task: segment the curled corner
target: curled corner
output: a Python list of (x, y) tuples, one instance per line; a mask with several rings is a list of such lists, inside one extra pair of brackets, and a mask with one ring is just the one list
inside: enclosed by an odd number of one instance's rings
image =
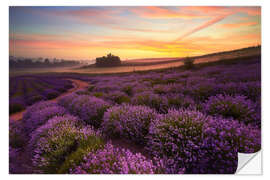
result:
[(236, 174), (248, 175), (249, 174), (258, 175), (262, 174), (262, 166), (261, 151), (258, 151), (260, 152), (245, 154), (247, 153), (238, 153), (238, 166), (236, 172)]

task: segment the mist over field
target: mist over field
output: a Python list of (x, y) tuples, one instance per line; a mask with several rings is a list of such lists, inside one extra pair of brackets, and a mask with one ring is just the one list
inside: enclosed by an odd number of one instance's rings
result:
[[(51, 72), (62, 73), (75, 73), (94, 74), (115, 73), (128, 72), (143, 71), (159, 69), (170, 68), (174, 67), (183, 66), (184, 64), (185, 57), (180, 58), (162, 58), (146, 59), (142, 59), (130, 60), (122, 61), (121, 66), (113, 67), (95, 68), (95, 61), (91, 61), (87, 63), (83, 63), (75, 64), (70, 66), (62, 67), (55, 67), (52, 65), (51, 67), (35, 68), (20, 68), (10, 69), (10, 76), (23, 75), (21, 74), (41, 73)], [(195, 64), (200, 63), (213, 62), (221, 60), (258, 55), (261, 53), (260, 47), (249, 47), (251, 48), (246, 48), (238, 50), (218, 53), (201, 56), (197, 56), (193, 57)]]

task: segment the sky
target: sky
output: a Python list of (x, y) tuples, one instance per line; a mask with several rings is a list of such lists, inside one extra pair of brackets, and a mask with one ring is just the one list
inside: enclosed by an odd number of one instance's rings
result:
[(123, 60), (145, 58), (180, 57), (193, 56), (242, 48), (261, 44), (261, 11), (260, 7), (247, 7), (237, 6), (233, 7), (213, 6), (172, 6), (168, 7), (162, 6), (149, 6), (111, 7), (107, 6), (91, 7), (82, 6), (74, 7), (71, 6), (59, 7), (52, 6), (48, 7), (24, 7), (10, 7), (9, 12), (9, 52), (11, 56), (36, 58), (41, 57), (78, 60), (90, 60), (111, 53), (118, 56)]

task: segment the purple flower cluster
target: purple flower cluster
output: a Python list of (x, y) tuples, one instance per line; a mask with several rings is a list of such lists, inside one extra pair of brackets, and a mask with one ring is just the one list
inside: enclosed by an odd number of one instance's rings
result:
[(77, 91), (75, 92), (70, 94), (66, 96), (65, 96), (58, 100), (58, 104), (61, 106), (65, 107), (66, 108), (69, 106), (73, 99), (75, 99), (80, 95), (76, 93), (79, 91)]
[(207, 128), (206, 132), (212, 132), (208, 134), (211, 134), (217, 140), (221, 141), (222, 140), (230, 141), (233, 147), (236, 147), (238, 152), (245, 153), (254, 153), (260, 150), (261, 148), (261, 133), (260, 129), (256, 128), (253, 127), (255, 126), (249, 125), (245, 125), (244, 123), (231, 119), (225, 119), (222, 117), (213, 117), (208, 119), (210, 120), (207, 122), (207, 126), (211, 128)]
[(25, 130), (28, 134), (40, 126), (44, 124), (50, 119), (55, 116), (62, 116), (68, 113), (67, 112), (63, 107), (61, 107), (54, 103), (41, 102), (36, 105), (37, 104), (35, 104), (27, 110), (23, 119), (24, 126), (26, 130)]
[(231, 82), (224, 84), (219, 84), (215, 85), (218, 86), (215, 88), (219, 89), (219, 93), (221, 94), (225, 94), (233, 96), (238, 95), (240, 94), (245, 96), (254, 102), (261, 98), (261, 85), (260, 81), (252, 81), (250, 82)]
[(107, 100), (108, 100), (115, 104), (129, 103), (130, 102), (130, 98), (125, 92), (119, 91), (113, 91), (108, 93), (107, 93), (104, 98)]
[(70, 173), (75, 174), (153, 174), (162, 171), (162, 167), (154, 165), (151, 160), (147, 160), (144, 156), (138, 153), (134, 154), (128, 150), (124, 149), (115, 148), (112, 144), (106, 144), (105, 148), (95, 151), (97, 152), (90, 152), (86, 157), (85, 155), (84, 160), (80, 165), (73, 169), (70, 169)]
[(244, 96), (240, 95), (233, 96), (218, 94), (220, 95), (212, 96), (208, 99), (208, 101), (204, 104), (204, 108), (206, 112), (212, 115), (222, 115), (223, 117), (230, 118), (230, 117), (241, 122), (243, 122), (246, 124), (252, 124), (260, 126), (260, 122), (257, 118), (255, 104)]
[(171, 85), (172, 84), (166, 85), (162, 84), (158, 84), (154, 86), (153, 89), (154, 93), (159, 94), (167, 94), (169, 92)]
[(17, 160), (19, 153), (19, 149), (13, 148), (10, 146), (9, 147), (9, 173), (17, 173), (18, 169), (18, 165)]
[(229, 120), (207, 116), (200, 112), (187, 110), (171, 110), (166, 114), (160, 115), (157, 119), (150, 124), (148, 139), (147, 148), (154, 156), (166, 159), (168, 169), (170, 173), (177, 173), (177, 170), (184, 168), (186, 173), (234, 173), (237, 166), (237, 152), (240, 151), (249, 152), (258, 150), (260, 147), (260, 138), (259, 131), (255, 131), (250, 135), (243, 134), (249, 131), (249, 128), (244, 125), (239, 126), (238, 122), (233, 123)]
[(47, 89), (43, 91), (43, 93), (47, 98), (48, 99), (53, 99), (60, 95), (62, 93), (60, 92), (59, 92), (53, 89)]
[(108, 109), (104, 115), (103, 120), (103, 124), (102, 122), (101, 128), (104, 133), (110, 136), (121, 136), (140, 144), (144, 144), (146, 141), (145, 137), (148, 133), (149, 124), (156, 118), (156, 112), (150, 108), (146, 106), (134, 106), (126, 104), (122, 104), (124, 105), (114, 106)]
[(172, 109), (176, 109), (187, 108), (191, 109), (191, 108), (195, 109), (196, 108), (196, 104), (192, 97), (183, 95), (184, 94), (176, 93), (171, 93), (169, 94), (170, 93), (166, 94), (166, 97), (168, 101), (168, 107), (170, 107)]
[(9, 121), (9, 145), (13, 148), (21, 148), (25, 145), (26, 141), (26, 135), (24, 129), (23, 123), (20, 121), (15, 121), (11, 119)]
[(61, 79), (61, 78), (46, 76), (38, 77), (40, 76), (35, 76), (31, 75), (33, 76), (19, 76), (10, 78), (10, 114), (23, 110), (27, 106), (31, 105), (35, 103), (43, 100), (52, 99), (58, 96), (62, 93), (73, 87), (72, 82), (68, 80)]
[(106, 110), (106, 109), (110, 107), (110, 104), (103, 100), (102, 99), (87, 95), (76, 95), (72, 94), (72, 95), (64, 97), (63, 99), (59, 101), (59, 104), (64, 106), (71, 114), (78, 116), (87, 123), (96, 127), (99, 127), (101, 123), (103, 115)]
[[(106, 79), (95, 84), (95, 88), (92, 90), (96, 92), (101, 92), (108, 93), (112, 91), (119, 90), (121, 89), (121, 86), (119, 82), (117, 83), (115, 83), (114, 78), (115, 79), (119, 80), (117, 78), (113, 77), (109, 78), (111, 79)], [(112, 83), (113, 81), (114, 83)]]
[(150, 91), (144, 91), (146, 92), (137, 93), (134, 95), (131, 101), (133, 104), (138, 105), (145, 105), (157, 110), (158, 112), (162, 113), (166, 113), (168, 109), (168, 101), (166, 97), (157, 95)]
[(10, 98), (9, 103), (9, 114), (11, 114), (21, 111), (25, 109), (25, 103), (23, 97), (18, 96), (16, 97)]
[(41, 110), (45, 108), (53, 106), (57, 106), (57, 103), (44, 101), (40, 101), (42, 102), (35, 103), (34, 105), (28, 107), (26, 111), (25, 113), (24, 111), (23, 118), (23, 119), (27, 119), (31, 117), (34, 112)]
[(199, 80), (203, 82), (197, 82), (197, 79), (195, 82), (197, 83), (192, 82), (192, 80), (189, 81), (184, 90), (183, 94), (190, 95), (195, 100), (198, 102), (204, 101), (205, 100), (209, 97), (218, 93), (218, 89), (216, 89), (216, 84), (213, 80), (209, 80), (201, 79)]
[(31, 138), (29, 142), (29, 147), (32, 147), (29, 149), (35, 149), (35, 148), (38, 144), (40, 140), (47, 140), (45, 141), (51, 140), (46, 137), (51, 137), (59, 135), (64, 135), (64, 133), (69, 132), (69, 133), (76, 132), (77, 132), (77, 128), (76, 127), (80, 125), (81, 122), (76, 117), (69, 115), (65, 115), (63, 116), (59, 116), (61, 117), (56, 116), (48, 120), (45, 124), (41, 126), (31, 133)]
[(68, 155), (75, 151), (89, 136), (96, 136), (97, 134), (92, 128), (88, 127), (82, 128), (82, 122), (74, 116), (66, 115), (59, 117), (57, 116), (51, 119), (45, 124), (34, 131), (29, 142), (29, 149), (31, 149), (32, 155), (32, 161), (35, 168), (36, 172), (43, 173), (56, 173), (64, 162)]

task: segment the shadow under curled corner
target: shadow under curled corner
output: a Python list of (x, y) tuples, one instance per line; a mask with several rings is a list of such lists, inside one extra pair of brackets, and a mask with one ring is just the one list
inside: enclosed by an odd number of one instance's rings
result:
[(244, 153), (238, 153), (238, 166), (235, 174), (242, 175), (262, 175), (262, 151), (258, 151), (260, 152), (252, 153), (248, 153), (250, 154)]

